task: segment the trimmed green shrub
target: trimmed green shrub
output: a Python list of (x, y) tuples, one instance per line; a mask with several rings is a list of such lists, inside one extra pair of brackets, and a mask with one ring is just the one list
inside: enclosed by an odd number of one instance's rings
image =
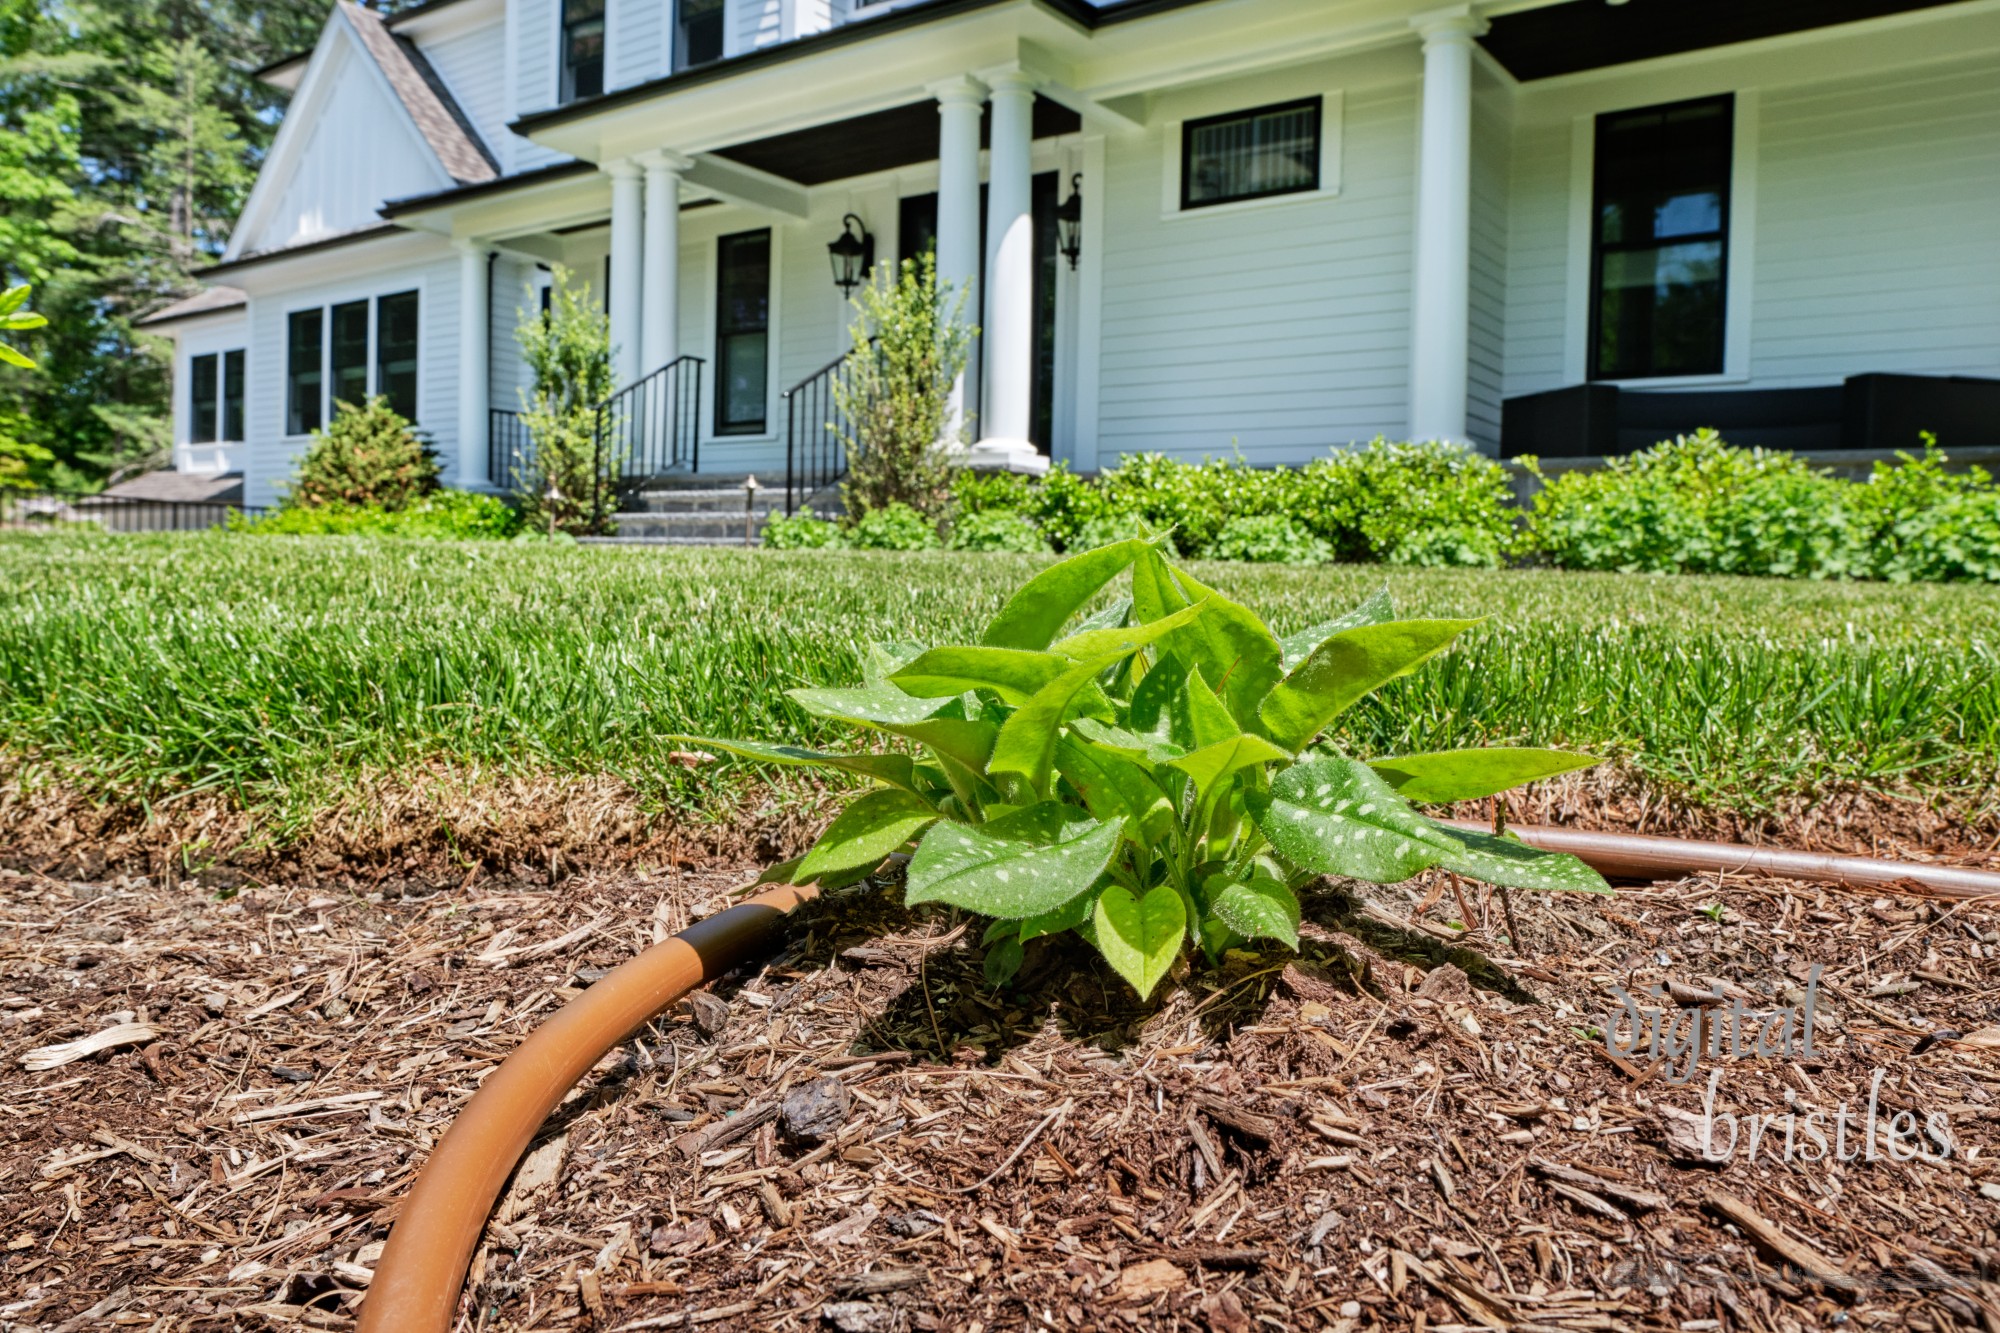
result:
[(1542, 476), (1543, 488), (1534, 499), (1523, 548), (1560, 567), (1595, 570), (1750, 574), (1822, 578), (1864, 573), (1844, 484), (1787, 453), (1729, 447), (1710, 429), (1610, 461), (1601, 470)]
[(1394, 443), (1378, 437), (1362, 448), (1338, 450), (1305, 466), (1277, 488), (1284, 511), (1331, 545), (1337, 559), (1351, 562), (1378, 561), (1397, 565), (1495, 567), (1502, 565), (1515, 538), (1518, 510), (1505, 466), (1464, 446), (1436, 442)]
[(401, 510), (438, 487), (439, 464), (429, 441), (389, 406), (386, 397), (376, 396), (360, 406), (336, 401), (333, 421), (315, 433), (282, 502), (286, 508), (338, 505)]
[(950, 550), (979, 552), (1048, 553), (1049, 545), (1035, 525), (1020, 513), (997, 510), (962, 515), (954, 524), (947, 545)]
[(937, 549), (941, 544), (934, 522), (911, 507), (900, 502), (892, 502), (865, 513), (841, 533), (841, 546), (860, 550), (917, 551)]
[(1855, 533), (1871, 576), (1895, 582), (1926, 581), (2000, 581), (2000, 491), (1987, 471), (1976, 466), (1960, 474), (1945, 471), (1946, 456), (1936, 448), (1935, 437), (1927, 434), (1922, 458), (1901, 452), (1896, 463), (1877, 462), (1868, 481), (1847, 489)]
[(951, 496), (951, 446), (964, 436), (964, 423), (950, 421), (950, 388), (967, 363), (976, 331), (965, 319), (966, 292), (938, 279), (934, 253), (903, 261), (900, 270), (884, 265), (852, 301), (855, 317), (845, 375), (833, 379), (833, 393), (849, 464), (841, 493), (849, 511), (859, 513), (895, 504), (904, 504), (936, 519), (946, 516)]
[(1099, 478), (1106, 513), (1134, 513), (1159, 530), (1171, 528), (1182, 551), (1205, 556), (1228, 518), (1278, 512), (1280, 499), (1290, 477), (1286, 471), (1253, 469), (1241, 460), (1206, 459), (1200, 464), (1186, 464), (1159, 454), (1128, 455)]
[(838, 545), (841, 531), (836, 523), (818, 518), (809, 512), (802, 512), (792, 516), (772, 515), (762, 532), (762, 546), (774, 550), (818, 549)]
[(1091, 519), (1078, 530), (1067, 548), (1073, 551), (1089, 550), (1127, 540), (1156, 541), (1167, 554), (1178, 555), (1178, 549), (1170, 534), (1158, 529), (1136, 514), (1127, 513), (1107, 515)]
[(1306, 565), (1330, 563), (1335, 556), (1332, 546), (1293, 519), (1282, 514), (1266, 514), (1233, 518), (1227, 521), (1205, 555), (1213, 560)]
[(288, 506), (254, 520), (240, 520), (232, 525), (236, 530), (262, 535), (356, 535), (413, 537), (446, 540), (506, 539), (515, 536), (521, 525), (519, 515), (496, 496), (453, 490), (440, 490), (415, 501), (405, 508), (392, 510), (378, 505), (352, 505), (339, 502), (308, 507)]

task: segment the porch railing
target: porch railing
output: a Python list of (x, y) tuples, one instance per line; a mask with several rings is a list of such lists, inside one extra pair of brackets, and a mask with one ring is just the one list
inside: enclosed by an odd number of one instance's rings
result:
[(224, 526), (233, 514), (253, 519), (267, 512), (265, 508), (226, 500), (187, 501), (0, 488), (0, 530), (75, 530), (86, 525), (108, 532), (127, 533), (198, 531)]
[(786, 512), (788, 516), (820, 492), (840, 481), (847, 471), (846, 441), (851, 425), (840, 408), (835, 385), (844, 387), (851, 372), (851, 353), (838, 358), (783, 393), (786, 415)]
[(493, 408), (489, 414), (489, 455), (487, 476), (492, 486), (510, 492), (516, 489), (516, 471), (533, 469), (534, 443), (521, 412)]
[(597, 408), (596, 435), (599, 461), (598, 476), (615, 478), (620, 489), (628, 489), (662, 473), (698, 470), (703, 360), (694, 356), (681, 356), (614, 394)]

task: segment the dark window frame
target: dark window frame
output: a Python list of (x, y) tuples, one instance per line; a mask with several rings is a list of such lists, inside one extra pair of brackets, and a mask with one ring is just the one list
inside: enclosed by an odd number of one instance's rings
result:
[[(1187, 212), (1262, 199), (1320, 192), (1324, 187), (1325, 167), (1326, 99), (1322, 94), (1189, 120), (1181, 126), (1179, 200), (1180, 211)], [(1312, 174), (1310, 184), (1284, 186), (1212, 199), (1195, 200), (1192, 195), (1195, 135), (1202, 130), (1234, 122), (1251, 122), (1261, 117), (1306, 110), (1312, 110)]]
[[(374, 297), (371, 358), (373, 395), (387, 399), (391, 408), (413, 424), (417, 420), (421, 383), (421, 330), (422, 302), (420, 289), (414, 288)], [(400, 402), (390, 383), (392, 369), (390, 341), (386, 334), (388, 322), (385, 318), (389, 302), (409, 301), (410, 323), (407, 351), (409, 388), (406, 403)]]
[[(585, 98), (600, 96), (605, 92), (609, 4), (608, 0), (560, 0), (558, 31), (558, 103), (564, 105)], [(594, 60), (577, 61), (576, 52), (579, 37), (586, 36), (594, 26), (597, 39), (597, 53)], [(594, 5), (595, 13), (573, 16), (572, 7), (580, 4)]]
[[(774, 283), (775, 238), (770, 227), (723, 235), (717, 241), (715, 324), (714, 429), (715, 436), (754, 436), (767, 434), (770, 428), (771, 320), (771, 293)], [(730, 339), (761, 333), (764, 339), (764, 392), (759, 399), (759, 416), (754, 420), (731, 420), (728, 415), (731, 352)], [(733, 325), (727, 288), (733, 249), (759, 243), (764, 247), (765, 297), (762, 324)]]
[(222, 383), (219, 398), (219, 415), (218, 435), (222, 442), (242, 443), (247, 430), (246, 407), (246, 378), (247, 354), (245, 348), (228, 349), (222, 354), (221, 369)]
[[(286, 346), (286, 434), (289, 439), (310, 435), (324, 424), (326, 407), (326, 306), (316, 306), (288, 312)], [(312, 333), (310, 365), (301, 362), (300, 332), (309, 327)], [(311, 386), (309, 402), (304, 387), (308, 381)]]
[[(188, 442), (192, 444), (210, 444), (218, 441), (222, 398), (222, 358), (218, 351), (193, 356), (189, 363), (189, 396), (190, 412)], [(202, 390), (206, 378), (206, 395)]]
[[(1590, 236), (1590, 274), (1587, 299), (1586, 381), (1611, 382), (1720, 376), (1727, 373), (1734, 173), (1736, 166), (1736, 109), (1734, 92), (1599, 113), (1592, 125)], [(1711, 104), (1723, 107), (1721, 139), (1726, 149), (1717, 191), (1719, 205), (1717, 226), (1709, 230), (1610, 242), (1604, 241), (1604, 129), (1607, 122), (1647, 114), (1666, 114)], [(1708, 369), (1608, 370), (1602, 365), (1605, 255), (1711, 242), (1716, 243), (1720, 257), (1716, 281), (1720, 306), (1713, 363)]]
[[(726, 46), (726, 31), (727, 7), (723, 0), (702, 0), (711, 7), (702, 14), (691, 16), (686, 12), (690, 0), (674, 0), (674, 27), (673, 68), (678, 72), (712, 63), (723, 58)], [(695, 47), (698, 36), (704, 46), (700, 58), (696, 58)]]
[[(327, 350), (327, 386), (326, 419), (331, 421), (337, 411), (337, 404), (345, 402), (355, 407), (364, 406), (373, 395), (374, 306), (371, 297), (333, 303), (329, 308), (326, 342)], [(358, 316), (360, 328), (359, 344), (343, 343), (343, 323)], [(351, 397), (343, 391), (343, 378), (351, 376), (359, 371), (359, 393)], [(343, 359), (343, 352), (357, 353), (359, 357), (351, 361)]]

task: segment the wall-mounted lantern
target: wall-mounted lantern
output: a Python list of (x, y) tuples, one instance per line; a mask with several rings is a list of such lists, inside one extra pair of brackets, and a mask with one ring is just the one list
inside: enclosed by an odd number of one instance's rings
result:
[(854, 288), (867, 279), (875, 259), (875, 242), (862, 221), (851, 212), (843, 218), (843, 233), (828, 248), (835, 282), (846, 296), (850, 296)]
[(1056, 214), (1060, 251), (1068, 260), (1072, 270), (1076, 269), (1081, 250), (1081, 231), (1083, 212), (1083, 203), (1081, 195), (1081, 173), (1073, 176), (1071, 196), (1057, 207)]

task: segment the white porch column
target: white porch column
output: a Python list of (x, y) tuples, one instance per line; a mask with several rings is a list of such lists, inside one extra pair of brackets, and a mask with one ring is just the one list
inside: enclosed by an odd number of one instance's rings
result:
[(490, 345), (491, 341), (488, 250), (478, 240), (466, 239), (455, 242), (459, 255), (459, 335), (457, 420), (459, 447), (457, 485), (465, 490), (484, 487), (488, 481), (488, 437), (490, 396)]
[(1472, 42), (1487, 26), (1466, 4), (1418, 16), (1411, 21), (1423, 38), (1424, 64), (1414, 267), (1410, 431), (1411, 439), (1465, 441), (1468, 437), (1469, 301)]
[(679, 193), (682, 174), (692, 165), (690, 158), (663, 150), (642, 157), (645, 187), (642, 358), (639, 375), (649, 374), (677, 358), (678, 353)]
[[(965, 76), (931, 88), (940, 106), (939, 181), (936, 254), (939, 287), (948, 287), (947, 310), (964, 294), (963, 318), (972, 323), (979, 323), (978, 277), (980, 264), (979, 231), (981, 109), (986, 90), (980, 82)], [(969, 409), (965, 374), (960, 375), (954, 385), (947, 429), (953, 431), (964, 422)]]
[(642, 225), (643, 214), (642, 173), (638, 165), (625, 159), (605, 164), (604, 169), (612, 178), (612, 203), (610, 237), (610, 289), (606, 294), (609, 313), (615, 387), (622, 388), (639, 378), (643, 352), (641, 318), (644, 268)]
[(985, 365), (981, 438), (968, 460), (971, 466), (1037, 472), (1046, 470), (1047, 462), (1029, 441), (1033, 377), (1033, 313), (1032, 114), (1035, 94), (1032, 79), (1017, 70), (990, 76), (992, 115), (989, 153), (987, 235), (987, 298), (983, 342)]

